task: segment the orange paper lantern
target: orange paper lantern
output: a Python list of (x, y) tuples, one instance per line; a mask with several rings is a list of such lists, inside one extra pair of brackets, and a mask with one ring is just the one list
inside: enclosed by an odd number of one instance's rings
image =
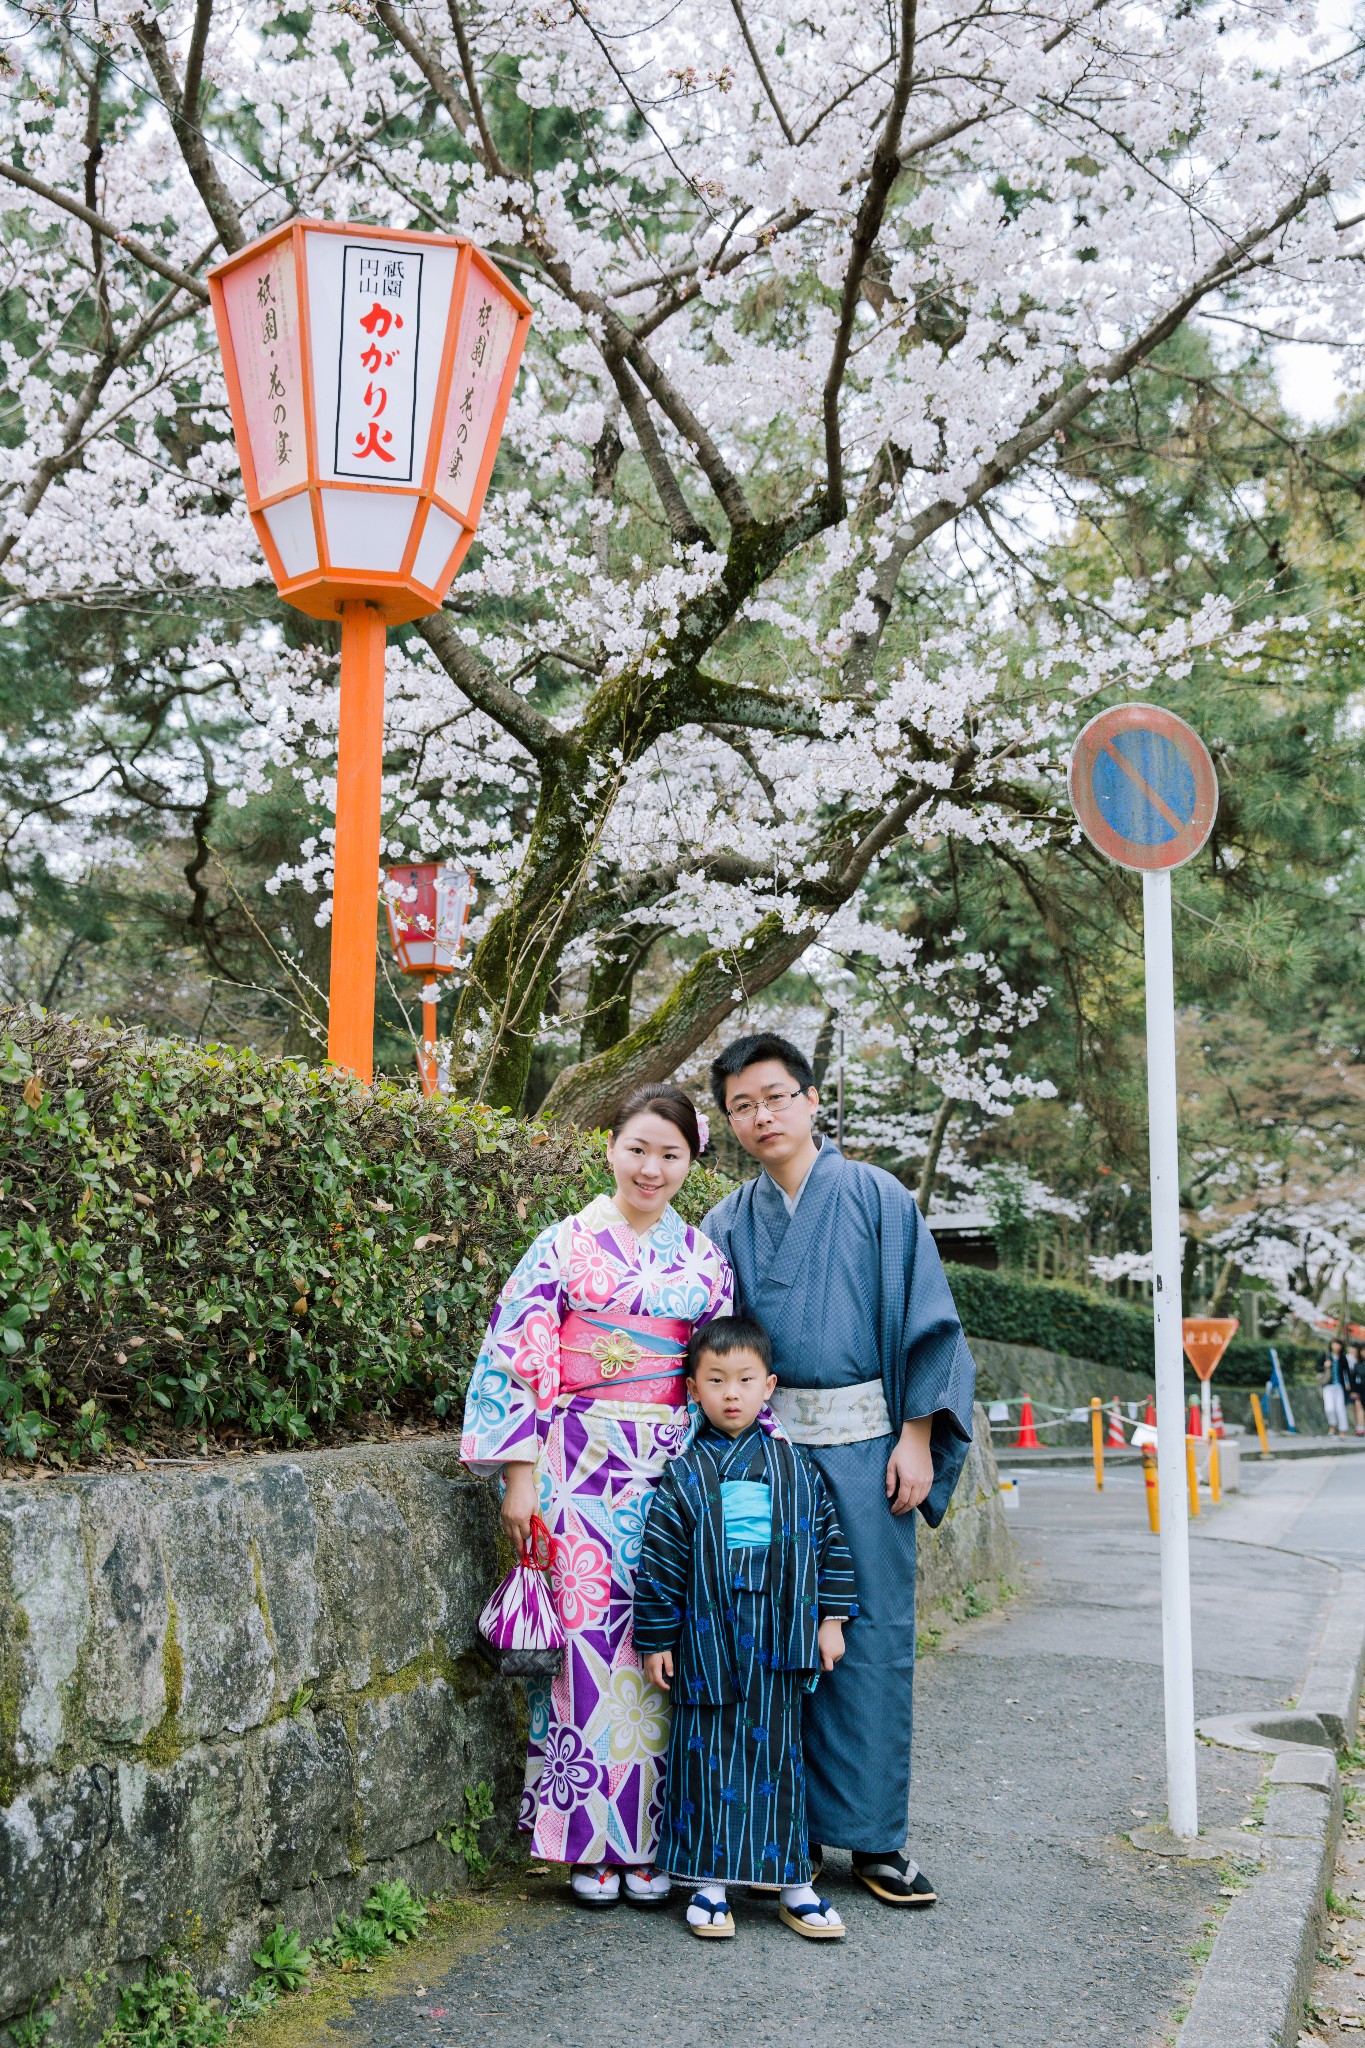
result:
[(475, 533), (529, 325), (531, 306), (483, 253), (460, 237), (298, 220), (279, 227), (216, 267), (208, 277), (250, 515), (281, 597), (315, 618), (337, 618), (343, 601), (367, 599), (392, 623), (410, 621), (438, 608)]

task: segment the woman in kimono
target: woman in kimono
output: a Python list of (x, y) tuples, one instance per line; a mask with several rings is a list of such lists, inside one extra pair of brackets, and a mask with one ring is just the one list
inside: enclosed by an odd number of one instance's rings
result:
[(684, 1224), (670, 1205), (705, 1142), (694, 1105), (680, 1088), (646, 1086), (629, 1097), (614, 1123), (606, 1152), (616, 1191), (538, 1234), (501, 1292), (467, 1394), (461, 1456), (475, 1472), (502, 1475), (504, 1529), (519, 1555), (538, 1511), (553, 1537), (552, 1581), (567, 1640), (562, 1669), (552, 1683), (529, 1686), (530, 1740), (520, 1823), (537, 1857), (570, 1864), (573, 1897), (586, 1906), (663, 1905), (670, 1880), (654, 1870), (669, 1723), (668, 1698), (645, 1680), (631, 1633), (632, 1603), (647, 1501), (667, 1459), (681, 1449), (689, 1430), (683, 1364), (690, 1333), (733, 1305), (729, 1264), (701, 1232)]

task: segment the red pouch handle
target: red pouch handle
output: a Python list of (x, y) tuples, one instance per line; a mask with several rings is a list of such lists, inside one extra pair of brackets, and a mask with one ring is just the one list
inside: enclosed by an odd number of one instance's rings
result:
[(551, 1569), (556, 1546), (546, 1524), (539, 1515), (532, 1515), (530, 1522), (530, 1539), (524, 1547), (520, 1562), (523, 1568), (546, 1572)]

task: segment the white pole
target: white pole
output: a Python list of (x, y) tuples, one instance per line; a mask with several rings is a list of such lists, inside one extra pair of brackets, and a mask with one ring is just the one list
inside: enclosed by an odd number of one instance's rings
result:
[(1166, 871), (1143, 874), (1154, 1322), (1168, 1811), (1169, 1830), (1179, 1838), (1194, 1839), (1198, 1830), (1183, 1371), (1175, 1031), (1170, 874)]
[(1204, 1380), (1201, 1386), (1201, 1406), (1203, 1433), (1206, 1439), (1212, 1436), (1211, 1395), (1211, 1380)]

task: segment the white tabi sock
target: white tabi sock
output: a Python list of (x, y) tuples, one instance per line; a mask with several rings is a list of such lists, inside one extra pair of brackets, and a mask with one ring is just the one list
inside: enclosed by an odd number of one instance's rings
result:
[[(809, 1883), (783, 1887), (780, 1896), (780, 1905), (790, 1911), (797, 1911), (801, 1908), (820, 1905), (820, 1895)], [(828, 1905), (822, 1914), (808, 1916), (815, 1925), (834, 1926), (842, 1924), (839, 1916), (832, 1905)]]
[[(694, 1897), (723, 1910), (726, 1904), (726, 1883), (709, 1880), (697, 1885)], [(692, 1925), (706, 1925), (711, 1917), (700, 1904), (689, 1903), (686, 1915), (688, 1923)]]

